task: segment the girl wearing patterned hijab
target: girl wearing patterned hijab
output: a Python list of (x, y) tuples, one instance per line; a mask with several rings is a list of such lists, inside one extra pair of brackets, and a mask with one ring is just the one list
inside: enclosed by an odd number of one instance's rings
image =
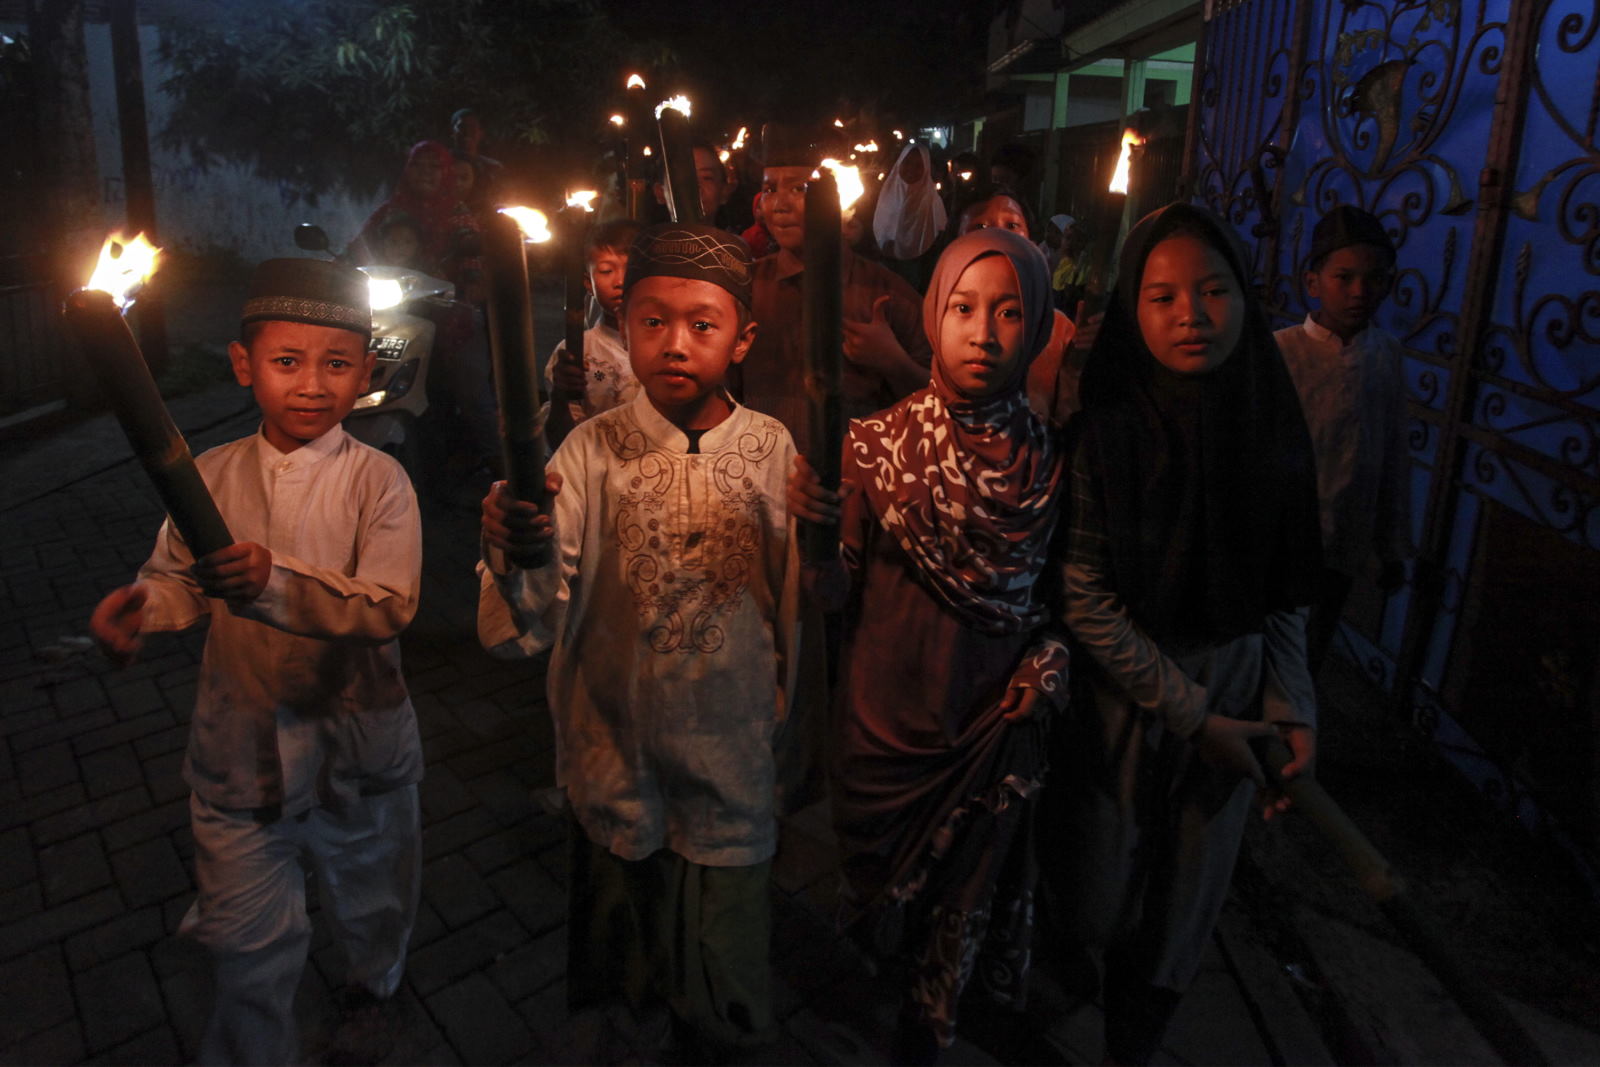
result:
[[(1108, 1062), (1147, 1063), (1197, 966), (1221, 909), (1252, 798), (1264, 777), (1247, 741), (1281, 730), (1294, 755), (1284, 777), (1309, 770), (1315, 753), (1315, 698), (1306, 662), (1304, 609), (1317, 587), (1320, 539), (1311, 444), (1293, 385), (1248, 282), (1247, 259), (1229, 226), (1202, 209), (1176, 203), (1145, 218), (1127, 237), (1115, 292), (1083, 373), (1065, 545), (1065, 620), (1078, 648), (1074, 705), (1086, 709), (1052, 737), (1056, 778), (1047, 798), (1049, 884), (1058, 888), (1070, 931), (1103, 967)], [(1270, 796), (1265, 815), (1285, 810), (1286, 800)]]
[[(831, 591), (844, 606), (838, 762), (833, 775), (833, 813), (848, 882), (847, 917), (859, 935), (903, 926), (903, 936), (876, 945), (908, 955), (911, 979), (901, 1011), (897, 1052), (909, 1062), (931, 1057), (954, 1040), (957, 1002), (975, 969), (1001, 1006), (1016, 1006), (1029, 960), (1034, 869), (1029, 830), (1043, 771), (1044, 721), (1066, 696), (1066, 648), (1049, 630), (1052, 612), (1041, 585), (1063, 474), (1061, 453), (1047, 425), (1029, 409), (1025, 391), (1027, 368), (1049, 337), (1052, 318), (1048, 272), (1039, 250), (1017, 233), (982, 229), (954, 241), (939, 259), (924, 304), (924, 325), (935, 350), (931, 384), (877, 415), (852, 422), (845, 447), (842, 506), (835, 511), (808, 468), (799, 465), (790, 489), (790, 510), (804, 518), (823, 519), (841, 513), (841, 571), (849, 592)], [(831, 584), (818, 573), (813, 589)]]

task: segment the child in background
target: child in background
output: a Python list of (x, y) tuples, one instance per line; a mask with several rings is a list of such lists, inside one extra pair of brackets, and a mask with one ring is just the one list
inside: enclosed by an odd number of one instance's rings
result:
[[(841, 724), (832, 798), (852, 921), (882, 928), (891, 917), (902, 917), (910, 973), (896, 1038), (895, 1062), (930, 1062), (955, 1039), (957, 1005), (971, 977), (980, 976), (986, 994), (1005, 1008), (1021, 1009), (1029, 961), (1036, 868), (1031, 843), (1036, 793), (1044, 781), (1045, 721), (1066, 702), (1067, 648), (1046, 622), (1059, 612), (1044, 597), (1041, 579), (1058, 510), (1064, 465), (1055, 433), (1026, 403), (1027, 366), (1048, 340), (1053, 313), (1045, 260), (1024, 237), (1002, 230), (979, 230), (951, 243), (939, 259), (923, 307), (924, 327), (935, 345), (931, 384), (881, 413), (852, 423), (844, 446), (843, 513), (800, 457), (790, 487), (790, 510), (803, 519), (840, 522), (843, 588), (823, 593), (832, 602), (847, 602), (840, 680)], [(838, 570), (808, 583), (841, 582)]]
[[(1319, 564), (1314, 461), (1291, 381), (1248, 283), (1247, 258), (1227, 224), (1202, 209), (1177, 203), (1145, 217), (1129, 234), (1104, 324), (1084, 370), (1065, 550), (1065, 622), (1077, 644), (1074, 698), (1081, 708), (1052, 739), (1052, 776), (1040, 838), (1068, 929), (1102, 964), (1107, 1063), (1148, 1063), (1197, 970), (1225, 899), (1251, 800), (1265, 776), (1248, 742), (1280, 733), (1293, 755), (1282, 776), (1310, 773), (1315, 754), (1315, 696), (1306, 661), (1305, 608), (1314, 597)], [(1269, 794), (1263, 812), (1269, 817), (1288, 808), (1287, 797)]]
[(552, 410), (545, 430), (552, 449), (559, 446), (572, 427), (593, 416), (632, 401), (639, 388), (618, 325), (629, 247), (641, 228), (634, 220), (616, 220), (593, 228), (584, 246), (587, 265), (583, 283), (600, 311), (600, 321), (584, 332), (582, 364), (569, 356), (563, 338), (545, 364), (545, 378)]
[[(420, 821), (416, 784), (424, 772), (416, 719), (403, 678), (396, 638), (415, 614), (420, 584), (421, 528), (411, 483), (398, 461), (347, 436), (339, 424), (365, 388), (373, 366), (366, 277), (356, 270), (317, 259), (275, 259), (260, 264), (252, 278), (239, 341), (229, 347), (235, 376), (252, 390), (263, 414), (260, 432), (200, 455), (196, 463), (237, 543), (197, 561), (168, 521), (136, 583), (110, 593), (93, 613), (92, 632), (113, 657), (130, 658), (145, 634), (209, 624), (186, 760), (199, 894), (178, 930), (212, 950), (216, 979), (215, 1002), (199, 1053), (200, 1063), (288, 1063), (300, 1061), (293, 1006), (311, 939), (302, 862), (317, 872), (326, 917), (350, 962), (344, 1004), (364, 1042), (393, 1035), (382, 1016), (402, 977), (420, 882)], [(379, 1063), (383, 1047), (345, 1047), (336, 1033), (334, 1053)]]
[(883, 262), (920, 291), (926, 282), (937, 244), (947, 223), (947, 212), (932, 171), (928, 149), (917, 141), (907, 144), (878, 193), (873, 214), (873, 234)]
[[(550, 515), (510, 499), (499, 482), (484, 501), (479, 632), (485, 647), (499, 656), (533, 655), (549, 647), (549, 704), (558, 728), (557, 776), (576, 819), (569, 886), (568, 1005), (576, 1011), (625, 995), (635, 1007), (664, 1002), (696, 1058), (720, 1057), (766, 1038), (771, 1019), (769, 876), (777, 839), (774, 741), (790, 703), (799, 568), (791, 540), (783, 487), (795, 450), (781, 423), (735, 403), (723, 385), (729, 367), (745, 357), (756, 331), (749, 312), (751, 261), (744, 243), (710, 226), (666, 223), (643, 230), (630, 250), (620, 321), (640, 395), (577, 426), (549, 462)], [(554, 545), (554, 560), (526, 570), (510, 557), (540, 543)]]
[(1396, 257), (1394, 246), (1377, 218), (1359, 209), (1342, 204), (1329, 211), (1314, 227), (1305, 283), (1308, 297), (1318, 304), (1303, 322), (1274, 334), (1302, 402), (1317, 462), (1324, 568), (1309, 627), (1310, 663), (1315, 674), (1330, 646), (1353, 580), (1376, 557), (1378, 588), (1390, 593), (1404, 582), (1404, 560), (1412, 555), (1407, 475), (1408, 455), (1404, 432), (1405, 398), (1399, 341), (1371, 321), (1391, 287)]

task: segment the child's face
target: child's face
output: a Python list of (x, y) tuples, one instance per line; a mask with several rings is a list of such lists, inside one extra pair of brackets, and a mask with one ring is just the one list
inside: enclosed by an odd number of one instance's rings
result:
[(353, 331), (287, 321), (263, 322), (248, 348), (236, 341), (228, 349), (237, 382), (251, 388), (263, 417), (263, 432), (269, 442), (281, 452), (290, 452), (332, 430), (348, 413), (369, 384), (374, 361), (361, 334)]
[(775, 242), (781, 249), (797, 254), (803, 250), (805, 217), (805, 192), (813, 168), (801, 166), (766, 167), (763, 173), (762, 200), (762, 217)]
[(1346, 337), (1353, 337), (1369, 324), (1378, 307), (1388, 294), (1392, 279), (1392, 269), (1386, 251), (1372, 245), (1353, 245), (1338, 249), (1328, 255), (1317, 270), (1307, 272), (1305, 278), (1308, 297), (1320, 302), (1319, 322)]
[(968, 207), (963, 213), (959, 227), (959, 236), (974, 230), (985, 228), (999, 228), (1018, 233), (1024, 237), (1030, 236), (1027, 221), (1020, 204), (1008, 196), (997, 196)]
[(404, 172), (404, 179), (413, 193), (421, 197), (431, 197), (439, 191), (444, 177), (439, 159), (431, 151), (421, 151), (408, 162)]
[(623, 285), (628, 261), (627, 252), (608, 248), (595, 248), (587, 253), (588, 268), (586, 278), (587, 286), (606, 316), (615, 319), (622, 302)]
[(946, 379), (964, 395), (975, 399), (992, 395), (1014, 382), (1026, 332), (1017, 276), (1008, 258), (1000, 255), (987, 255), (973, 262), (960, 275), (941, 315), (938, 354)]
[(686, 417), (699, 410), (722, 387), (729, 366), (742, 361), (755, 335), (755, 323), (747, 323), (741, 330), (737, 305), (732, 295), (719, 286), (703, 280), (656, 276), (638, 280), (630, 291), (623, 309), (622, 330), (633, 371), (657, 409), (670, 418)]
[(1232, 354), (1242, 333), (1246, 307), (1244, 294), (1227, 261), (1218, 250), (1193, 235), (1179, 234), (1158, 243), (1146, 260), (1137, 301), (1137, 319), (1143, 339), (1155, 358), (1168, 369), (1183, 375), (1205, 374), (1222, 365)]
[(693, 152), (702, 213), (705, 218), (711, 219), (726, 201), (731, 190), (728, 183), (726, 169), (716, 154), (703, 147), (696, 147)]

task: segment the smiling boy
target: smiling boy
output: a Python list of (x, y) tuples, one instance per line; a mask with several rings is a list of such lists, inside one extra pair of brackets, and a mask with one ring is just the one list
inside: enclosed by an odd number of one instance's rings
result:
[[(569, 889), (568, 1005), (576, 1011), (625, 995), (635, 1008), (664, 1002), (698, 1058), (716, 1057), (764, 1038), (770, 1024), (768, 879), (776, 841), (774, 739), (786, 715), (792, 683), (798, 571), (784, 500), (784, 478), (796, 453), (780, 422), (737, 404), (723, 386), (729, 369), (745, 357), (758, 328), (749, 315), (751, 262), (744, 242), (710, 226), (667, 223), (643, 230), (630, 251), (620, 322), (641, 394), (632, 402), (589, 419), (573, 430), (549, 463), (550, 516), (510, 499), (499, 482), (484, 501), (479, 632), (485, 647), (499, 656), (534, 655), (549, 647), (548, 694), (558, 739), (557, 772), (575, 820)], [(514, 565), (506, 554), (553, 539), (555, 560), (531, 570)]]
[[(292, 1005), (311, 939), (302, 862), (317, 870), (324, 909), (350, 962), (342, 1003), (358, 1025), (335, 1036), (335, 1049), (357, 1030), (370, 1042), (401, 979), (420, 886), (420, 832), (417, 793), (422, 757), (415, 716), (401, 672), (397, 638), (415, 613), (420, 581), (421, 533), (415, 494), (395, 460), (348, 437), (339, 425), (371, 377), (370, 320), (365, 275), (337, 263), (277, 258), (257, 267), (231, 357), (236, 380), (251, 389), (263, 416), (259, 433), (211, 450), (195, 461), (237, 543), (197, 560), (168, 521), (136, 583), (109, 593), (94, 612), (90, 629), (110, 656), (124, 661), (135, 655), (145, 634), (209, 624), (185, 762), (199, 892), (178, 930), (212, 950), (216, 979), (215, 1005), (198, 1054), (202, 1063), (288, 1063), (300, 1056)], [(369, 1044), (359, 1054), (383, 1055)]]

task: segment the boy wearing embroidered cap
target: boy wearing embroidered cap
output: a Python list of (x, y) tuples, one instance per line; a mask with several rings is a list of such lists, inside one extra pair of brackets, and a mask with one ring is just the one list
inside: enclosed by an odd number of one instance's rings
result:
[[(725, 1055), (764, 1039), (770, 1026), (768, 878), (777, 840), (774, 749), (792, 692), (798, 564), (789, 531), (784, 485), (796, 450), (780, 422), (737, 404), (723, 386), (728, 370), (745, 357), (757, 329), (750, 316), (751, 259), (744, 242), (710, 226), (668, 223), (644, 229), (629, 251), (621, 325), (640, 393), (632, 402), (589, 418), (572, 430), (549, 462), (550, 515), (512, 500), (498, 482), (484, 502), (479, 632), (486, 649), (506, 658), (552, 650), (546, 682), (558, 740), (557, 773), (574, 817), (569, 888), (568, 1007), (578, 1011), (624, 995), (635, 1009), (665, 1005), (698, 1060)], [(506, 554), (549, 540), (556, 548), (552, 562), (530, 570), (514, 565)]]
[(355, 1024), (335, 1034), (335, 1052), (361, 1032), (363, 1056), (383, 1053), (367, 1044), (400, 982), (419, 889), (420, 829), (417, 789), (423, 761), (416, 721), (401, 672), (397, 637), (415, 614), (420, 581), (420, 518), (411, 485), (397, 461), (346, 436), (340, 424), (371, 376), (370, 319), (365, 275), (339, 264), (312, 259), (277, 259), (258, 266), (230, 356), (237, 381), (251, 388), (262, 411), (260, 432), (200, 455), (196, 463), (238, 543), (196, 561), (169, 521), (135, 584), (110, 593), (95, 611), (90, 628), (109, 654), (124, 660), (135, 654), (144, 634), (209, 625), (186, 758), (199, 893), (179, 929), (213, 951), (217, 996), (198, 1057), (202, 1063), (293, 1063), (300, 1055), (292, 1005), (310, 944), (302, 861), (318, 871), (324, 909), (350, 963), (343, 1003)]
[(1377, 559), (1377, 585), (1387, 593), (1404, 582), (1403, 560), (1411, 556), (1407, 445), (1404, 438), (1405, 400), (1399, 341), (1372, 322), (1392, 283), (1397, 251), (1380, 221), (1369, 212), (1341, 204), (1324, 215), (1314, 228), (1305, 281), (1307, 296), (1318, 303), (1303, 322), (1274, 334), (1301, 399), (1316, 458), (1325, 568), (1308, 627), (1308, 646), (1313, 673), (1331, 645), (1353, 579)]

